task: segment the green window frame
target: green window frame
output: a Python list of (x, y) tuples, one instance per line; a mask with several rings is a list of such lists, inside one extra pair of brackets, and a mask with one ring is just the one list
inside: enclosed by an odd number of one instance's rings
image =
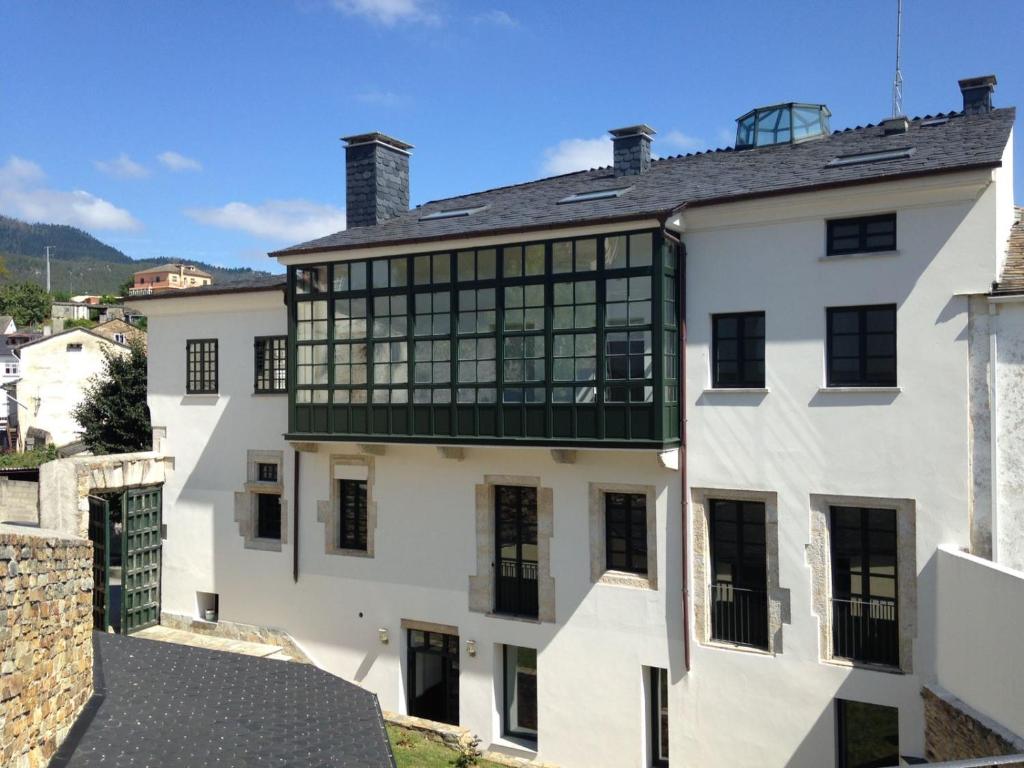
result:
[(520, 242), (501, 246), (290, 267), (288, 376), (291, 384), (289, 434), (344, 438), (379, 435), (400, 441), (567, 443), (662, 447), (678, 442), (679, 355), (678, 302), (678, 252), (657, 229), (594, 236)]

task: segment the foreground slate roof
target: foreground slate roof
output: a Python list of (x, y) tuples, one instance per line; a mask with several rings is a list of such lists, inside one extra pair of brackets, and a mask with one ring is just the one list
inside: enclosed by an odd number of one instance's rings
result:
[(993, 287), (993, 294), (1019, 294), (1024, 293), (1024, 207), (1015, 207), (1015, 222), (1012, 228), (1007, 248), (1007, 253), (1003, 271), (998, 282)]
[[(983, 114), (952, 113), (913, 119), (907, 133), (884, 135), (882, 127), (872, 125), (834, 132), (823, 138), (793, 145), (779, 145), (738, 151), (730, 148), (654, 160), (647, 174), (616, 178), (611, 168), (595, 169), (428, 203), (376, 226), (353, 228), (272, 253), (271, 257), (374, 245), (419, 242), (494, 233), (598, 223), (654, 216), (663, 217), (679, 208), (771, 195), (999, 165), (1015, 116), (1014, 108), (1002, 108)], [(911, 157), (833, 167), (827, 163), (840, 156), (899, 149), (914, 148)], [(633, 188), (617, 198), (559, 205), (558, 200), (579, 193), (629, 186)], [(486, 205), (485, 209), (466, 217), (420, 221), (428, 213)]]
[(256, 277), (232, 281), (227, 283), (217, 283), (183, 289), (173, 289), (150, 294), (129, 297), (124, 300), (128, 304), (134, 304), (139, 301), (149, 301), (199, 295), (212, 295), (279, 290), (285, 287), (287, 280), (286, 275), (273, 275), (262, 277)]
[(50, 768), (247, 768), (251, 766), (321, 768), (394, 768), (394, 762), (375, 695), (312, 666), (96, 632), (94, 636), (96, 693), (50, 763)]

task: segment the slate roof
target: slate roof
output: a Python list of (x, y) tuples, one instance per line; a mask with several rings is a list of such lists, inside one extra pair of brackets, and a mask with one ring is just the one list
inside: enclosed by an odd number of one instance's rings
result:
[(309, 665), (261, 658), (96, 632), (94, 677), (96, 693), (51, 761), (49, 768), (250, 768), (255, 765), (270, 768), (395, 768), (376, 696), (370, 692)]
[(264, 277), (257, 277), (233, 281), (228, 283), (218, 283), (183, 289), (178, 289), (137, 296), (131, 296), (124, 300), (129, 304), (134, 304), (139, 301), (149, 301), (163, 299), (169, 299), (199, 295), (211, 295), (279, 290), (283, 289), (286, 285), (287, 280), (286, 275), (272, 275)]
[[(880, 124), (837, 131), (823, 138), (792, 145), (780, 145), (742, 150), (728, 148), (653, 160), (649, 171), (639, 176), (615, 177), (611, 168), (594, 169), (427, 203), (378, 225), (350, 229), (271, 253), (275, 256), (357, 248), (364, 246), (416, 242), (651, 217), (663, 217), (680, 208), (756, 197), (999, 165), (1015, 116), (1015, 108), (1004, 108), (981, 114), (949, 113), (912, 119), (907, 133), (884, 135)], [(911, 157), (831, 167), (827, 163), (839, 156), (908, 148), (914, 149)], [(629, 186), (633, 188), (617, 198), (559, 205), (558, 200), (574, 194)], [(421, 221), (421, 217), (438, 211), (487, 206), (471, 216)]]
[(998, 282), (993, 287), (993, 294), (1015, 294), (1024, 293), (1024, 207), (1015, 207), (1015, 214), (1016, 220), (1011, 230), (1003, 271)]

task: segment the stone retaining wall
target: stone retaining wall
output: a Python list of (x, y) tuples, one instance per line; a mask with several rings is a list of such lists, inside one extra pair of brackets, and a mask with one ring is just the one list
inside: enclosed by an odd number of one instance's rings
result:
[(48, 531), (0, 524), (0, 717), (0, 765), (9, 768), (34, 768), (47, 764), (93, 692), (92, 603), (92, 545), (88, 541)]
[[(922, 691), (925, 716), (925, 747), (928, 760), (934, 762), (958, 760), (1024, 753), (1024, 744), (1014, 735), (975, 712), (970, 707), (942, 689), (924, 687)], [(1007, 768), (1024, 768), (1024, 763), (1015, 763)]]
[(178, 614), (161, 612), (160, 625), (172, 629), (182, 630), (221, 638), (279, 646), (297, 662), (313, 664), (305, 653), (286, 632), (277, 629), (227, 621), (210, 622)]

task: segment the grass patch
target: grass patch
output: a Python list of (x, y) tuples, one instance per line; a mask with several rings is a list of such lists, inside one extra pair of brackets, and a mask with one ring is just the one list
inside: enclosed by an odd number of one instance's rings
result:
[[(387, 723), (386, 727), (398, 768), (450, 768), (458, 755), (457, 751), (423, 733)], [(476, 763), (481, 768), (504, 768), (490, 761), (480, 760)]]

